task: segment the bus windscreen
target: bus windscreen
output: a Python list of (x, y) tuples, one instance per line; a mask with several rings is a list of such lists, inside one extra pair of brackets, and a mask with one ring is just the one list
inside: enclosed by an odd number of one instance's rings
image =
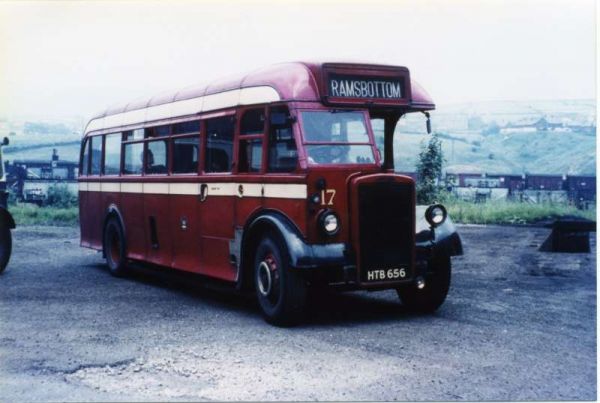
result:
[(364, 113), (359, 111), (334, 111), (308, 111), (302, 112), (302, 124), (306, 150), (310, 164), (362, 164), (374, 162), (373, 152), (371, 147)]

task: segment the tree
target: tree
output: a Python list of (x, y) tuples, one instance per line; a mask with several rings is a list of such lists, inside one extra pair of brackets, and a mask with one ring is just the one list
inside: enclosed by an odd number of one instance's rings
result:
[(436, 201), (439, 196), (439, 190), (438, 183), (442, 173), (443, 155), (440, 140), (435, 132), (431, 137), (427, 146), (423, 145), (419, 156), (419, 160), (417, 164), (417, 203), (422, 204), (430, 204)]

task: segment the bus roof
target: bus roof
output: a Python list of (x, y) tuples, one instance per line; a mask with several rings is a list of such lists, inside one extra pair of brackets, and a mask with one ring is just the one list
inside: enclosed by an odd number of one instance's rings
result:
[[(326, 102), (330, 95), (326, 81), (329, 73), (344, 73), (351, 79), (369, 76), (367, 80), (380, 87), (395, 78), (400, 77), (404, 80), (402, 100), (382, 100), (385, 106), (397, 107), (410, 110), (430, 110), (436, 107), (427, 92), (411, 78), (406, 67), (356, 63), (289, 62), (277, 64), (262, 68), (249, 73), (232, 76), (214, 81), (208, 84), (194, 86), (109, 108), (91, 119), (86, 128), (85, 133), (197, 114), (210, 111), (239, 106), (284, 101), (299, 101)], [(332, 104), (336, 102), (333, 98), (329, 98)], [(384, 80), (374, 82), (374, 78)], [(374, 104), (371, 99), (368, 104)], [(343, 100), (336, 98), (338, 102)]]

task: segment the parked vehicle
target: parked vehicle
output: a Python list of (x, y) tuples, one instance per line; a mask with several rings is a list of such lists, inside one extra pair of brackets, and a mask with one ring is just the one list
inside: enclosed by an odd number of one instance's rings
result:
[[(339, 63), (288, 63), (269, 67), (244, 76), (109, 109), (89, 121), (82, 143), (79, 185), (81, 245), (103, 251), (112, 274), (123, 275), (130, 260), (150, 263), (226, 281), (242, 289), (254, 289), (266, 320), (278, 324), (294, 323), (301, 317), (310, 287), (320, 284), (343, 290), (396, 290), (403, 303), (415, 311), (432, 312), (444, 302), (451, 280), (451, 257), (462, 253), (462, 243), (443, 205), (416, 208), (414, 179), (394, 173), (393, 136), (398, 119), (405, 113), (425, 113), (430, 132), (428, 111), (435, 107), (429, 95), (412, 79), (406, 67)], [(384, 149), (377, 148), (371, 124), (374, 119), (384, 123)]]
[(12, 250), (12, 237), (11, 230), (16, 227), (14, 220), (8, 209), (8, 195), (5, 170), (2, 153), (2, 148), (8, 145), (9, 141), (7, 137), (5, 137), (0, 145), (0, 273), (3, 272), (8, 264)]

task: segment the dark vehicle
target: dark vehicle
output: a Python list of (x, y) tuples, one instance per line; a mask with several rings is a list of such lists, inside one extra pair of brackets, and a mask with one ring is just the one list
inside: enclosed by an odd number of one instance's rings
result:
[(8, 138), (5, 137), (0, 145), (0, 273), (2, 273), (8, 264), (10, 258), (12, 247), (12, 236), (10, 230), (15, 228), (15, 223), (13, 217), (8, 211), (7, 201), (8, 197), (6, 178), (6, 176), (2, 154), (2, 147), (3, 147), (9, 144)]

